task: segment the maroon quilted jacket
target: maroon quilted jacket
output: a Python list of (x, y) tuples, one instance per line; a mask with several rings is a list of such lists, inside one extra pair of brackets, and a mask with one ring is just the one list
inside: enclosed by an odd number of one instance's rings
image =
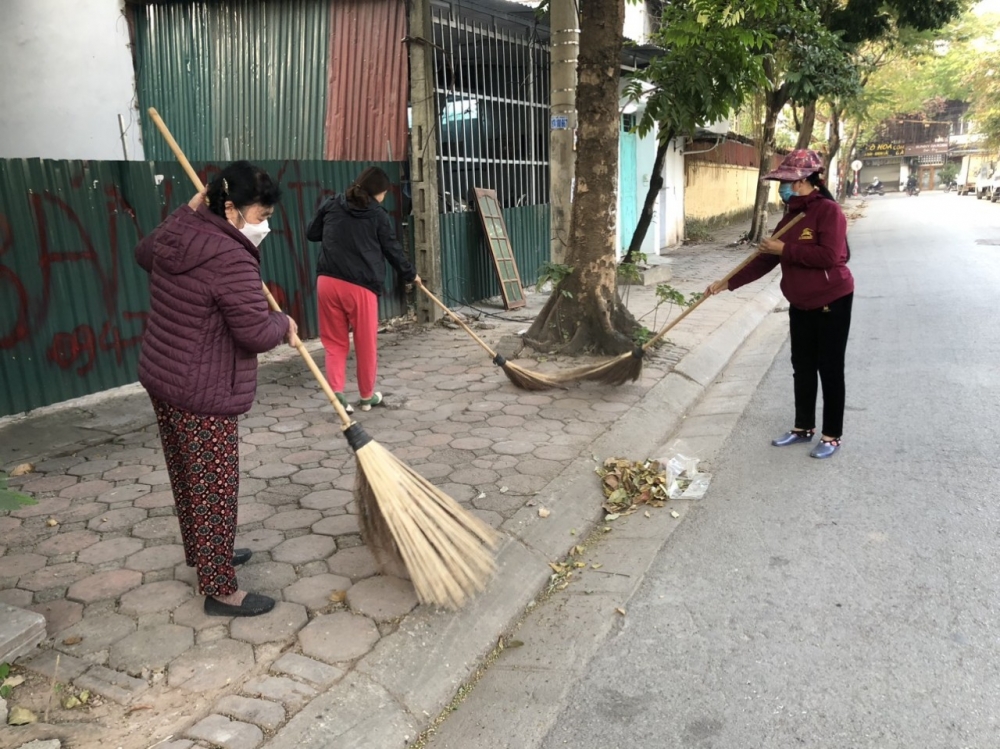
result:
[(288, 321), (284, 314), (270, 311), (262, 290), (258, 250), (231, 224), (202, 207), (197, 212), (184, 205), (139, 243), (135, 250), (136, 260), (150, 275), (150, 312), (140, 354), (139, 380), (152, 396), (184, 410), (203, 415), (235, 415), (249, 411), (256, 393), (257, 354), (275, 348), (287, 335)]

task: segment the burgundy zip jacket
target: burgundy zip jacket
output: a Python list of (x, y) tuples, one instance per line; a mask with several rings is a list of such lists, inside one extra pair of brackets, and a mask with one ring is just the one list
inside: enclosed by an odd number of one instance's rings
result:
[(760, 278), (772, 270), (780, 262), (782, 271), (781, 290), (791, 305), (802, 310), (818, 309), (854, 291), (854, 279), (847, 265), (849, 254), (846, 239), (846, 219), (839, 205), (815, 191), (808, 195), (793, 197), (789, 203), (789, 209), (776, 228), (780, 229), (800, 213), (805, 213), (804, 217), (783, 236), (784, 248), (781, 256), (762, 253), (729, 281), (729, 289), (734, 290)]
[(270, 311), (262, 289), (259, 252), (250, 241), (224, 219), (202, 207), (197, 211), (182, 205), (134, 249), (137, 261), (150, 275), (150, 311), (140, 353), (139, 379), (151, 396), (198, 415), (232, 416), (249, 411), (256, 393), (257, 354), (275, 348), (287, 334), (288, 320), (284, 314)]

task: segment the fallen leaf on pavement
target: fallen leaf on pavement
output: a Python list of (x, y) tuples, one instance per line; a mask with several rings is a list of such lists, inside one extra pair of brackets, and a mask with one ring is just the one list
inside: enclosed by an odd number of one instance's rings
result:
[(604, 565), (600, 563), (595, 563), (591, 565), (591, 568), (596, 570), (601, 568)]
[(671, 510), (671, 516), (676, 519), (680, 517), (680, 514), (676, 511)]
[(80, 643), (84, 639), (80, 636), (71, 636), (63, 640), (63, 644), (69, 646), (75, 645)]
[(651, 515), (649, 511), (648, 510), (644, 512), (644, 516), (647, 518), (651, 518)]
[(329, 600), (335, 603), (343, 603), (346, 599), (346, 591), (342, 590), (337, 590), (330, 593)]
[(502, 486), (500, 489), (500, 492), (503, 493), (507, 493), (509, 490), (510, 489), (506, 486)]
[(12, 676), (7, 678), (0, 684), (0, 688), (7, 687), (13, 688), (25, 682), (25, 677), (21, 675), (17, 676)]
[(47, 519), (46, 524), (49, 527), (53, 527), (59, 525), (58, 520), (52, 517), (51, 517)]
[(625, 616), (627, 611), (623, 608), (620, 607), (615, 609), (617, 613), (623, 616)]
[(34, 471), (34, 465), (31, 463), (22, 463), (13, 468), (9, 474), (10, 477), (15, 477), (28, 474)]
[(547, 518), (551, 515), (551, 511), (544, 507), (540, 507), (538, 511), (539, 517), (543, 518)]
[(10, 709), (7, 722), (11, 726), (25, 725), (37, 722), (38, 718), (34, 713), (27, 709), (19, 706), (16, 706)]

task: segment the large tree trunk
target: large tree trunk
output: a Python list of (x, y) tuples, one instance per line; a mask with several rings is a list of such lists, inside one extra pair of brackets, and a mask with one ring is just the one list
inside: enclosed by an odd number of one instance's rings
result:
[(840, 129), (843, 109), (837, 102), (832, 102), (830, 108), (830, 133), (828, 139), (826, 163), (827, 174), (829, 174), (831, 166), (839, 151), (841, 143)]
[(801, 122), (799, 125), (799, 131), (796, 149), (808, 149), (811, 142), (815, 124), (817, 109), (817, 104), (815, 101), (805, 105)]
[[(827, 143), (827, 153), (825, 159), (825, 163), (827, 179), (829, 181), (831, 174), (832, 165), (840, 150), (841, 140), (840, 132), (842, 111), (841, 106), (836, 102), (832, 102), (830, 106), (830, 130)], [(844, 188), (843, 182), (844, 180), (840, 178), (841, 170), (838, 169), (838, 177), (836, 186), (837, 192), (836, 198), (841, 201)]]
[(659, 140), (649, 186), (642, 211), (628, 249), (622, 261), (624, 263), (635, 263), (635, 256), (640, 253), (642, 245), (651, 223), (656, 202), (664, 183), (663, 172), (666, 156), (674, 136), (674, 132), (667, 132), (666, 137)]
[[(775, 149), (775, 138), (777, 118), (789, 99), (787, 82), (765, 93), (765, 117), (758, 146), (759, 168), (759, 179), (751, 227), (746, 238), (751, 243), (759, 243), (762, 239), (768, 223), (768, 201), (771, 185), (762, 179), (770, 170), (770, 161)], [(775, 81), (776, 73), (773, 61), (765, 59), (763, 66), (768, 80)]]
[(631, 334), (639, 326), (618, 298), (616, 278), (616, 202), (620, 123), (618, 90), (625, 0), (590, 0), (581, 8), (580, 49), (578, 68), (577, 108), (580, 117), (577, 147), (576, 188), (572, 210), (572, 233), (565, 264), (575, 269), (559, 283), (525, 337), (527, 343), (541, 350), (574, 353), (588, 351), (615, 356), (632, 348)]

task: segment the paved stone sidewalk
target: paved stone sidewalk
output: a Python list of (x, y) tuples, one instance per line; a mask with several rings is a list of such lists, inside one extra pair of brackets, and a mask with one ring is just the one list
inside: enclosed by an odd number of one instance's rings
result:
[[(592, 474), (594, 450), (618, 425), (652, 449), (661, 443), (659, 406), (669, 411), (671, 395), (661, 385), (675, 364), (738, 316), (761, 291), (759, 286), (713, 299), (682, 324), (645, 367), (639, 382), (612, 389), (589, 383), (563, 391), (529, 393), (517, 390), (462, 331), (439, 326), (389, 331), (381, 340), (379, 385), (388, 405), (354, 416), (375, 439), (507, 536), (493, 590), (458, 615), (419, 607), (408, 581), (377, 574), (374, 559), (359, 537), (353, 497), (354, 462), (332, 409), (299, 359), (286, 348), (262, 367), (256, 406), (241, 422), (242, 475), (237, 545), (252, 548), (255, 557), (238, 571), (241, 586), (279, 599), (274, 612), (251, 620), (205, 617), (192, 568), (186, 568), (166, 472), (148, 400), (134, 392), (0, 425), (0, 466), (9, 469), (25, 456), (40, 456), (33, 473), (10, 481), (39, 503), (0, 517), (0, 601), (45, 615), (48, 638), (35, 653), (16, 662), (32, 677), (10, 700), (43, 715), (53, 680), (96, 694), (100, 704), (67, 710), (55, 703), (48, 723), (5, 729), (4, 747), (52, 737), (70, 740), (73, 747), (149, 748), (172, 749), (214, 746), (253, 749), (272, 739), (273, 746), (404, 746), (438, 712), (546, 578), (544, 557), (559, 558), (597, 517), (601, 494)], [(749, 249), (713, 243), (673, 251), (673, 286), (687, 293), (700, 290), (743, 258)], [(479, 333), (494, 345), (503, 336), (525, 328), (545, 297), (531, 294), (529, 310), (483, 316)], [(653, 289), (631, 288), (629, 306), (643, 315), (654, 305)], [(573, 502), (574, 511), (540, 522), (538, 505)], [(643, 319), (654, 330), (668, 319), (662, 308)], [(375, 725), (395, 743), (366, 737)], [(550, 370), (566, 364), (550, 357), (537, 365)], [(649, 426), (648, 442), (634, 424)], [(561, 526), (577, 516), (577, 528)]]

